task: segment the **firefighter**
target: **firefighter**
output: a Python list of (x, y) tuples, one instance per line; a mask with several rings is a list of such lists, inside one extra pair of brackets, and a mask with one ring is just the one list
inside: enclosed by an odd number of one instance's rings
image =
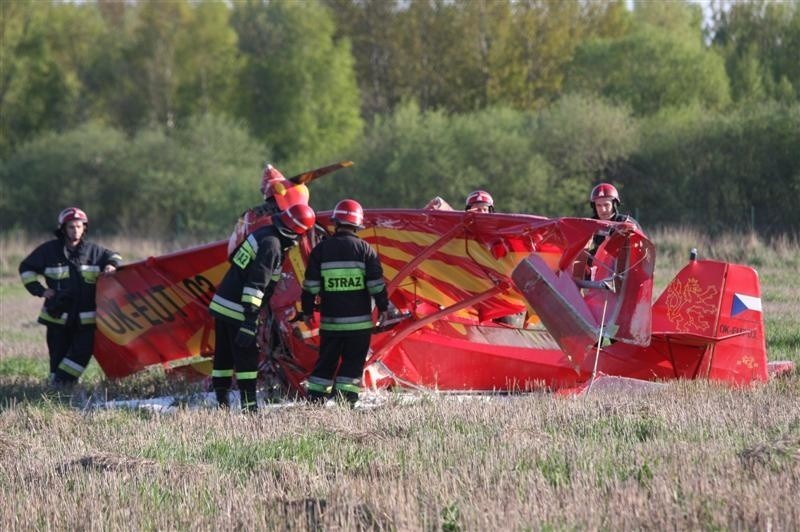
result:
[[(97, 279), (102, 272), (114, 272), (120, 265), (122, 260), (119, 254), (86, 240), (88, 229), (88, 217), (84, 211), (76, 207), (68, 207), (61, 211), (57, 218), (56, 238), (41, 244), (20, 263), (19, 271), (23, 284), (32, 295), (46, 299), (37, 321), (47, 327), (46, 336), (50, 362), (50, 383), (59, 386), (71, 386), (80, 378), (93, 354), (96, 309), (95, 292)], [(46, 289), (38, 279), (40, 275), (45, 277)]]
[(374, 249), (356, 235), (356, 231), (363, 229), (363, 210), (359, 203), (351, 199), (344, 199), (335, 206), (332, 218), (335, 225), (334, 235), (315, 246), (309, 257), (301, 298), (304, 321), (311, 331), (318, 327), (313, 321), (313, 313), (317, 299), (320, 312), (320, 357), (306, 383), (310, 402), (322, 403), (331, 391), (335, 391), (337, 398), (345, 401), (352, 406), (358, 400), (364, 363), (369, 349), (373, 323), (371, 312), (373, 297), (379, 313), (378, 323), (385, 322), (388, 314), (388, 298), (380, 261)]
[[(593, 219), (616, 222), (627, 222), (633, 224), (637, 229), (641, 229), (638, 223), (633, 217), (619, 212), (620, 198), (617, 188), (608, 183), (600, 183), (591, 190), (590, 197), (590, 203), (593, 213)], [(593, 237), (588, 248), (590, 254), (594, 255), (602, 242), (607, 238), (608, 234), (605, 232), (598, 232)]]
[(467, 196), (465, 204), (465, 211), (471, 212), (490, 213), (495, 212), (493, 198), (488, 192), (481, 190), (475, 190)]
[(296, 204), (272, 217), (272, 224), (257, 229), (248, 235), (229, 257), (230, 266), (209, 305), (210, 312), (215, 319), (215, 339), (216, 345), (212, 375), (212, 384), (220, 407), (229, 407), (229, 392), (235, 371), (243, 410), (250, 412), (257, 412), (256, 393), (256, 382), (259, 351), (256, 342), (259, 311), (268, 302), (276, 283), (280, 277), (285, 252), (297, 243), (298, 238), (315, 225), (315, 213), (308, 205)]

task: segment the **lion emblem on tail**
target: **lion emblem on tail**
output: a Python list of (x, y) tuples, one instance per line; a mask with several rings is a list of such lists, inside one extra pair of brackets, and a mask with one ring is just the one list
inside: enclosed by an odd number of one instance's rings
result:
[(716, 297), (718, 293), (717, 287), (713, 286), (701, 287), (699, 281), (695, 278), (690, 278), (683, 284), (678, 278), (668, 287), (667, 296), (667, 317), (674, 325), (678, 332), (710, 332), (716, 309)]

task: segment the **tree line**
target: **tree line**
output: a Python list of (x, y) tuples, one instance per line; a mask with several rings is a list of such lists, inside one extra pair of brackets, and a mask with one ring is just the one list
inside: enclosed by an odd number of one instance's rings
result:
[(634, 2), (632, 11), (624, 1), (464, 0), (290, 0), (85, 2), (14, 0), (2, 4), (0, 68), (0, 223), (35, 231), (52, 226), (55, 205), (80, 203), (106, 231), (161, 235), (190, 233), (222, 237), (240, 210), (257, 201), (260, 169), (267, 159), (288, 175), (349, 157), (357, 166), (312, 184), (312, 206), (328, 210), (339, 197), (354, 197), (369, 207), (419, 207), (438, 194), (457, 206), (472, 188), (485, 188), (494, 194), (499, 210), (550, 215), (588, 215), (587, 194), (593, 183), (609, 179), (620, 187), (626, 208), (646, 225), (693, 224), (716, 230), (753, 228), (775, 233), (800, 230), (795, 204), (800, 194), (800, 9), (798, 2), (714, 1), (706, 19), (699, 6), (685, 2)]

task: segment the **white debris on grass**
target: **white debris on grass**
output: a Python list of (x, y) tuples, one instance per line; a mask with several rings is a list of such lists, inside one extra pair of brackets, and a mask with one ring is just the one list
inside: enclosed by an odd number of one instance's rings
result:
[[(360, 411), (368, 411), (393, 405), (404, 406), (432, 400), (441, 401), (454, 401), (460, 403), (514, 401), (529, 396), (529, 394), (450, 392), (395, 390), (369, 390), (361, 393), (353, 408)], [(118, 409), (141, 410), (162, 414), (170, 414), (182, 409), (187, 410), (214, 409), (218, 406), (214, 392), (204, 392), (183, 396), (164, 396), (151, 398), (90, 402), (86, 408), (90, 410), (99, 409)], [(591, 391), (588, 395), (602, 394), (607, 395), (654, 391), (664, 389), (665, 384), (611, 376), (601, 376), (594, 381)], [(310, 405), (305, 400), (284, 398), (276, 401), (274, 395), (258, 392), (258, 405), (260, 410), (267, 411)], [(240, 396), (238, 391), (232, 391), (229, 396), (230, 410), (238, 413), (241, 409)], [(325, 409), (343, 407), (333, 399), (328, 399), (324, 405)], [(574, 390), (573, 398), (587, 395), (587, 387)]]
[[(112, 400), (97, 402), (89, 405), (88, 409), (103, 409), (110, 410), (117, 409), (142, 410), (162, 414), (171, 414), (182, 408), (190, 410), (218, 408), (214, 392), (205, 392), (183, 397), (177, 396), (164, 396), (140, 399)], [(371, 410), (384, 407), (390, 404), (401, 405), (413, 404), (434, 395), (441, 399), (454, 400), (461, 402), (478, 400), (485, 401), (492, 400), (492, 396), (469, 394), (422, 394), (406, 391), (394, 392), (382, 391), (364, 391), (354, 406), (354, 410)], [(279, 401), (265, 400), (266, 395), (258, 393), (258, 408), (267, 411), (307, 405), (307, 401), (301, 400), (284, 399)], [(241, 409), (240, 395), (238, 391), (231, 391), (229, 397), (231, 411), (237, 412)], [(330, 399), (324, 404), (324, 408), (335, 408), (341, 406), (334, 399)]]

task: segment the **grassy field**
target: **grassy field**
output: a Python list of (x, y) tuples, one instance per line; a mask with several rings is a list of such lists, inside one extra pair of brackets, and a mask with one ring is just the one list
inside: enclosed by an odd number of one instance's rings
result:
[[(25, 238), (0, 238), (0, 486), (5, 488), (0, 516), (2, 529), (140, 529), (437, 530), (732, 529), (797, 530), (800, 526), (800, 375), (796, 374), (748, 389), (735, 389), (706, 382), (674, 382), (646, 392), (609, 392), (569, 398), (544, 393), (507, 397), (391, 396), (378, 409), (356, 410), (299, 406), (264, 409), (254, 417), (203, 409), (181, 409), (170, 415), (144, 410), (81, 410), (45, 393), (46, 356), (43, 327), (33, 324), (40, 301), (27, 295), (16, 276), (16, 265), (32, 245)], [(659, 253), (656, 276), (659, 292), (684, 262), (689, 247), (697, 246), (702, 256), (756, 265), (761, 277), (770, 359), (789, 359), (800, 365), (800, 282), (800, 243), (787, 239), (766, 243), (755, 238), (731, 236), (711, 241), (689, 230), (654, 233)], [(135, 397), (193, 390), (191, 385), (168, 383), (155, 372), (117, 383), (107, 383), (94, 363), (83, 379), (86, 392), (114, 397)], [(174, 249), (184, 244), (158, 245), (133, 241), (103, 242), (133, 259)]]

